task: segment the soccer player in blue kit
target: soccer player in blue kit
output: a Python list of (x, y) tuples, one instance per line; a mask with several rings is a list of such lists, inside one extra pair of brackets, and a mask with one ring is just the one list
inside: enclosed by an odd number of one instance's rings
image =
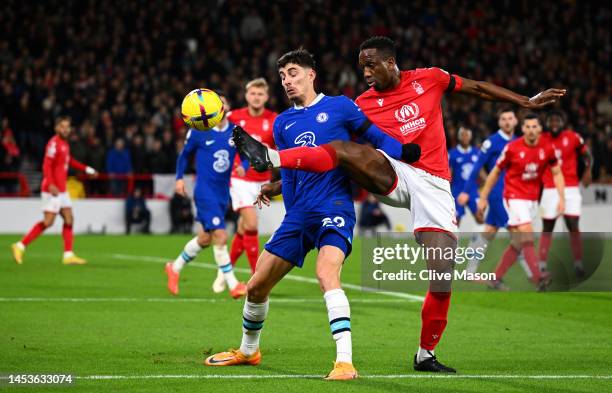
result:
[(476, 201), (478, 197), (478, 190), (475, 181), (472, 187), (466, 187), (466, 182), (470, 177), (474, 164), (478, 159), (478, 150), (471, 145), (472, 135), (472, 131), (461, 126), (457, 134), (459, 143), (457, 146), (449, 150), (449, 165), (452, 177), (451, 184), (451, 192), (455, 200), (457, 223), (458, 227), (461, 219), (465, 214), (465, 206), (457, 204), (457, 198), (460, 193), (464, 191), (464, 188), (469, 188), (468, 192), (470, 196), (467, 205), (478, 223), (481, 223), (477, 215), (477, 206)]
[[(197, 210), (197, 219), (202, 227), (195, 238), (189, 241), (174, 262), (168, 262), (165, 267), (168, 280), (167, 284), (169, 292), (174, 295), (178, 295), (178, 285), (180, 273), (184, 266), (194, 259), (202, 249), (212, 244), (214, 259), (227, 284), (230, 294), (234, 298), (241, 298), (246, 292), (246, 285), (238, 281), (233, 271), (227, 247), (228, 236), (225, 227), (224, 217), (229, 203), (229, 197), (230, 177), (236, 153), (236, 149), (232, 140), (232, 130), (234, 125), (225, 118), (214, 128), (208, 131), (189, 130), (187, 134), (186, 143), (177, 160), (175, 191), (180, 195), (185, 196), (186, 194), (183, 176), (188, 164), (188, 157), (194, 153), (196, 158), (196, 181), (194, 189), (194, 199)], [(226, 114), (230, 109), (226, 97), (220, 94)], [(248, 165), (248, 160), (243, 160), (241, 172), (243, 176)]]
[[(351, 251), (355, 215), (348, 175), (342, 168), (322, 173), (315, 173), (292, 169), (281, 169), (281, 181), (263, 186), (256, 203), (269, 204), (269, 198), (282, 192), (286, 213), (281, 225), (267, 243), (257, 263), (255, 272), (247, 284), (248, 292), (243, 311), (243, 338), (239, 349), (215, 354), (204, 360), (208, 366), (257, 365), (261, 360), (259, 338), (268, 310), (268, 297), (273, 287), (295, 266), (301, 267), (308, 252), (314, 248), (318, 249), (316, 273), (326, 304), (331, 332), (336, 344), (337, 355), (333, 370), (324, 378), (331, 380), (343, 380), (357, 378), (357, 373), (352, 363), (351, 323), (349, 301), (341, 288), (340, 273), (344, 261)], [(294, 105), (276, 118), (273, 129), (276, 146), (281, 150), (296, 147), (318, 148), (334, 140), (350, 140), (352, 133), (399, 159), (418, 159), (418, 155), (410, 158), (404, 145), (385, 134), (371, 123), (355, 104), (345, 96), (327, 96), (315, 93), (314, 82), (316, 75), (314, 58), (308, 51), (300, 49), (284, 54), (278, 61), (278, 69), (284, 90)], [(239, 147), (241, 139), (249, 136), (237, 126), (233, 133), (235, 142)]]

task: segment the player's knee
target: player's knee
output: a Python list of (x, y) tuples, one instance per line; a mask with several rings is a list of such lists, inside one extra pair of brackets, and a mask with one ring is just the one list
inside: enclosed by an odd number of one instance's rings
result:
[(266, 284), (254, 276), (247, 282), (247, 293), (248, 301), (256, 303), (260, 303), (265, 302), (269, 294), (269, 290)]
[(198, 234), (197, 239), (198, 245), (203, 248), (209, 246), (211, 242), (211, 237), (210, 233), (206, 232), (202, 232)]
[(54, 215), (53, 217), (45, 217), (43, 221), (42, 222), (45, 229), (51, 227), (54, 223), (55, 219)]
[(321, 291), (324, 292), (328, 291), (332, 289), (340, 288), (339, 271), (336, 267), (329, 264), (322, 263), (318, 263), (316, 269), (316, 275)]
[(226, 244), (228, 240), (228, 236), (226, 232), (222, 230), (217, 230), (212, 232), (212, 242), (217, 245), (222, 245)]

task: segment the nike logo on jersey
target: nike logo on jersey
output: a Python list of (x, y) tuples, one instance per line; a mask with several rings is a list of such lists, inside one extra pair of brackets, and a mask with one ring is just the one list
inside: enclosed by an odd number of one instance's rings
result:
[(378, 103), (381, 108), (382, 106), (384, 101), (385, 100), (381, 98), (377, 100)]
[(211, 145), (216, 141), (214, 140), (208, 140), (206, 141), (205, 142), (206, 146), (210, 146)]
[(295, 121), (285, 126), (285, 130), (287, 130), (291, 127), (297, 122)]

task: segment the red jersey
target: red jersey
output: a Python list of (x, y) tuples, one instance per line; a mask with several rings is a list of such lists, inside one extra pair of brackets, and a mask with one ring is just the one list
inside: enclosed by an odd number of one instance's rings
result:
[(78, 170), (84, 171), (86, 166), (70, 157), (70, 148), (69, 143), (57, 135), (56, 135), (49, 140), (46, 146), (43, 167), (43, 178), (41, 188), (41, 192), (49, 192), (49, 186), (54, 185), (58, 188), (59, 192), (65, 192), (68, 167), (69, 165)]
[(542, 184), (542, 179), (545, 171), (550, 171), (549, 167), (553, 166), (557, 164), (557, 159), (552, 145), (546, 143), (541, 136), (536, 145), (532, 146), (527, 145), (524, 138), (522, 137), (507, 144), (498, 159), (496, 165), (500, 170), (506, 170), (503, 198), (508, 199), (521, 199), (538, 201)]
[[(228, 113), (228, 118), (231, 122), (244, 128), (247, 133), (257, 140), (261, 142), (265, 145), (271, 148), (275, 147), (273, 136), (273, 123), (278, 113), (265, 109), (261, 115), (256, 117), (250, 115), (247, 107), (234, 110)], [(234, 169), (232, 173), (232, 177), (236, 177), (246, 181), (262, 182), (271, 180), (271, 171), (260, 173), (251, 168), (248, 169), (244, 177), (238, 177), (236, 173), (236, 167), (240, 165), (241, 161), (240, 156), (236, 154)]]
[[(562, 131), (556, 136), (549, 132), (542, 133), (542, 138), (546, 144), (552, 145), (555, 151), (556, 156), (561, 166), (561, 170), (565, 180), (565, 187), (578, 187), (579, 181), (577, 170), (577, 164), (578, 154), (584, 153), (586, 149), (583, 139), (578, 133), (572, 130), (567, 129)], [(544, 174), (544, 188), (555, 188), (551, 171), (547, 170)]]
[(388, 134), (404, 144), (409, 143), (418, 143), (421, 148), (421, 157), (419, 161), (410, 164), (433, 175), (450, 180), (450, 174), (442, 114), (441, 101), (444, 93), (456, 91), (462, 87), (462, 79), (455, 75), (451, 75), (439, 68), (423, 68), (401, 72), (399, 85), (394, 88), (380, 92), (371, 88), (359, 96), (356, 100), (357, 104), (371, 121)]

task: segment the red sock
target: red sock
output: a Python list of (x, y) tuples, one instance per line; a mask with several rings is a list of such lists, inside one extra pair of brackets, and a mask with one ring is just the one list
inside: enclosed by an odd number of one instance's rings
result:
[(279, 151), (280, 159), (282, 168), (293, 169), (297, 169), (314, 172), (323, 172), (331, 170), (337, 167), (338, 163), (336, 152), (334, 148), (327, 144), (316, 147), (298, 147)]
[(46, 228), (43, 222), (41, 221), (37, 223), (30, 229), (30, 231), (23, 237), (24, 238), (20, 241), (26, 246), (36, 239)]
[(235, 266), (236, 262), (242, 254), (244, 250), (243, 239), (243, 235), (236, 233), (231, 243), (230, 250), (230, 259), (232, 266)]
[(63, 227), (62, 234), (64, 245), (64, 252), (68, 252), (73, 250), (73, 230), (72, 225), (70, 225), (64, 224)]
[(552, 240), (552, 233), (550, 232), (543, 232), (540, 239), (539, 244), (539, 255), (540, 261), (544, 262), (547, 261), (548, 257), (549, 250)]
[(434, 350), (439, 341), (444, 330), (447, 324), (447, 316), (450, 302), (451, 292), (432, 292), (428, 291), (423, 304), (421, 316), (422, 320), (422, 325), (420, 343), (420, 347), (427, 350)]
[(510, 244), (505, 251), (502, 257), (495, 270), (496, 279), (501, 280), (506, 273), (509, 268), (513, 265), (516, 260), (518, 256), (518, 251)]
[(570, 232), (570, 243), (575, 263), (582, 261), (582, 242), (581, 233), (578, 231), (574, 232)]
[(523, 243), (523, 249), (522, 247), (523, 254), (528, 265), (532, 273), (532, 277), (531, 280), (536, 284), (539, 280), (541, 275), (539, 270), (537, 258), (534, 245), (535, 244), (531, 241)]
[(255, 231), (245, 231), (243, 238), (244, 249), (245, 249), (251, 270), (252, 273), (254, 273), (258, 257), (259, 252), (258, 231), (254, 230)]

